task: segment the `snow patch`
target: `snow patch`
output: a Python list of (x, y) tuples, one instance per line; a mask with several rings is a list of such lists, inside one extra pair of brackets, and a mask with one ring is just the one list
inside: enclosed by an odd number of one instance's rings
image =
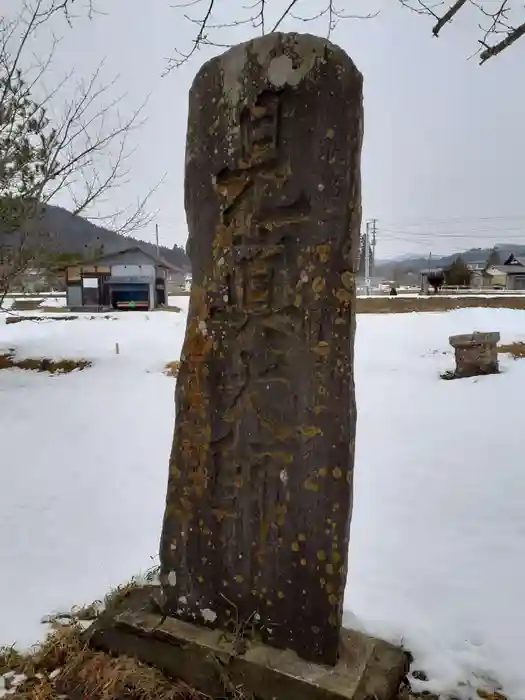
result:
[[(525, 668), (522, 659), (525, 607), (521, 604), (525, 587), (525, 481), (523, 477), (521, 387), (525, 385), (525, 361), (499, 356), (503, 374), (444, 383), (438, 376), (455, 365), (448, 336), (475, 330), (500, 330), (502, 342), (525, 341), (525, 313), (517, 310), (473, 308), (443, 313), (357, 315), (355, 363), (358, 415), (354, 500), (345, 609), (346, 624), (404, 645), (415, 654), (414, 669), (424, 671), (429, 681), (414, 680), (420, 689), (474, 698), (476, 687), (498, 687), (513, 700), (525, 699)], [(94, 363), (88, 371), (57, 377), (15, 370), (0, 371), (0, 477), (10, 488), (0, 489), (0, 597), (3, 602), (0, 644), (28, 647), (44, 635), (41, 616), (94, 600), (148, 567), (157, 548), (164, 507), (174, 417), (173, 380), (163, 374), (165, 364), (179, 358), (186, 322), (185, 313), (118, 314), (118, 320), (101, 319), (0, 325), (0, 348), (16, 347), (17, 357), (86, 358)], [(188, 297), (182, 297), (179, 306), (187, 309)]]

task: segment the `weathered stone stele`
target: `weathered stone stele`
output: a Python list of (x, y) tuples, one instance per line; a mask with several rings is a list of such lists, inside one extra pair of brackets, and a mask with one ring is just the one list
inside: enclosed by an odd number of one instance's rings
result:
[(269, 645), (293, 650), (306, 660), (335, 665), (338, 658), (351, 512), (355, 427), (353, 360), (355, 297), (354, 274), (360, 224), (360, 158), (362, 138), (362, 77), (345, 52), (323, 39), (301, 34), (271, 34), (234, 48), (205, 64), (196, 76), (190, 93), (186, 161), (185, 201), (189, 230), (188, 248), (193, 270), (193, 284), (176, 393), (176, 420), (161, 544), (161, 578), (165, 612), (184, 621), (226, 629), (255, 628)]

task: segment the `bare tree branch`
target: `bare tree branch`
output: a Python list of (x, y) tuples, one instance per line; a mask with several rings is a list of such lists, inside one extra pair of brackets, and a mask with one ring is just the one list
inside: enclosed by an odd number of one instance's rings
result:
[[(287, 19), (300, 23), (325, 21), (326, 37), (330, 36), (340, 20), (355, 19), (372, 19), (380, 13), (373, 10), (366, 14), (352, 12), (359, 0), (339, 0), (337, 7), (336, 0), (318, 0), (318, 7), (312, 11), (312, 2), (308, 4), (310, 12), (307, 16), (300, 10), (305, 6), (301, 0), (258, 0), (247, 6), (219, 0), (193, 0), (173, 6), (177, 10), (183, 10), (183, 18), (197, 28), (191, 43), (191, 48), (187, 53), (175, 48), (175, 57), (169, 59), (165, 74), (182, 65), (192, 58), (198, 49), (204, 46), (227, 48), (232, 44), (216, 42), (215, 33), (249, 24), (263, 34), (280, 30)], [(509, 20), (525, 8), (516, 0), (511, 8), (512, 0), (396, 0), (399, 4), (418, 14), (431, 17), (434, 21), (431, 32), (437, 38), (444, 28), (450, 24), (465, 7), (476, 8), (481, 18), (490, 20), (489, 26), (484, 28), (480, 24), (478, 28), (483, 38), (478, 40), (481, 48), (477, 51), (481, 64), (508, 48), (525, 34), (525, 17), (515, 26)], [(213, 21), (214, 12), (218, 12), (221, 4), (222, 18), (226, 15), (227, 19), (218, 23)], [(200, 16), (186, 13), (187, 8), (197, 11), (202, 8), (203, 12)], [(503, 34), (505, 38), (494, 40)]]
[[(101, 216), (97, 210), (102, 202), (130, 180), (132, 150), (129, 139), (143, 123), (144, 104), (123, 118), (121, 111), (125, 95), (115, 95), (116, 82), (102, 83), (102, 65), (86, 80), (75, 80), (74, 70), (68, 73), (50, 90), (44, 91), (44, 79), (53, 63), (58, 40), (54, 39), (48, 55), (42, 59), (31, 56), (30, 46), (37, 30), (62, 12), (68, 23), (73, 22), (72, 6), (79, 7), (79, 0), (24, 0), (22, 8), (13, 19), (0, 18), (0, 303), (14, 281), (29, 267), (49, 266), (56, 252), (53, 247), (54, 235), (46, 224), (45, 213), (47, 205), (54, 202), (58, 195), (67, 194), (72, 206), (71, 216), (79, 214), (102, 221), (118, 233), (129, 234), (144, 227), (152, 219), (145, 209), (156, 186), (133, 207)], [(86, 0), (83, 9), (89, 15), (95, 11), (93, 0)]]
[(443, 16), (439, 18), (436, 24), (433, 28), (432, 33), (436, 38), (439, 34), (440, 30), (447, 24), (453, 20), (453, 19), (460, 10), (466, 4), (467, 0), (456, 0), (450, 8), (445, 12)]

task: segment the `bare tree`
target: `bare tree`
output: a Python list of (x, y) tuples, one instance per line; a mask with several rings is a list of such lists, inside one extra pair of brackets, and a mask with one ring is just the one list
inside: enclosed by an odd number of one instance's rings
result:
[[(101, 66), (87, 80), (75, 78), (74, 70), (64, 75), (51, 89), (46, 89), (57, 48), (57, 39), (53, 41), (47, 57), (34, 57), (32, 52), (33, 40), (40, 29), (62, 14), (70, 24), (74, 18), (71, 11), (75, 0), (24, 0), (16, 17), (0, 18), (0, 304), (14, 281), (29, 268), (52, 266), (55, 253), (53, 249), (53, 233), (46, 224), (46, 205), (66, 196), (71, 204), (71, 216), (80, 214), (125, 235), (144, 227), (150, 219), (145, 208), (153, 189), (131, 208), (100, 215), (99, 208), (113, 192), (128, 180), (130, 172), (130, 137), (141, 124), (143, 105), (124, 118), (119, 114), (123, 96), (115, 96), (115, 82), (103, 83)], [(95, 11), (91, 0), (81, 8), (89, 14)]]
[[(341, 20), (373, 18), (380, 13), (373, 11), (363, 14), (351, 11), (357, 6), (356, 0), (318, 0), (318, 10), (304, 15), (305, 0), (254, 0), (245, 4), (233, 3), (229, 0), (189, 0), (174, 6), (195, 29), (189, 49), (185, 52), (175, 48), (175, 56), (168, 61), (167, 72), (187, 62), (201, 46), (228, 46), (219, 42), (221, 30), (247, 26), (262, 34), (279, 30), (286, 20), (293, 20), (297, 28), (309, 22), (324, 21), (327, 37)], [(437, 0), (397, 0), (402, 6), (416, 13), (430, 17), (433, 21), (432, 33), (436, 38), (449, 23), (467, 6), (476, 11), (471, 15), (479, 33), (478, 48), (473, 55), (479, 55), (480, 64), (505, 50), (525, 34), (525, 14), (523, 4), (515, 0)]]

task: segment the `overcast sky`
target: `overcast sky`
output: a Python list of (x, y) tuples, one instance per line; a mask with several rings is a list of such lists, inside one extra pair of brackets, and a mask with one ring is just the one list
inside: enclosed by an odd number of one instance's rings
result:
[[(435, 40), (431, 35), (431, 20), (414, 14), (389, 0), (339, 0), (349, 8), (382, 7), (380, 16), (369, 21), (350, 20), (340, 23), (331, 38), (348, 52), (364, 76), (365, 108), (365, 135), (362, 165), (364, 218), (378, 218), (378, 258), (408, 253), (443, 253), (500, 242), (525, 243), (525, 182), (523, 172), (525, 144), (525, 39), (483, 66), (467, 57), (476, 50), (477, 19), (469, 8)], [(77, 75), (87, 75), (105, 58), (104, 74), (110, 79), (119, 75), (117, 91), (128, 93), (122, 109), (131, 109), (150, 95), (146, 110), (147, 122), (135, 136), (137, 148), (132, 160), (133, 180), (119, 193), (119, 205), (140, 196), (166, 174), (166, 179), (154, 196), (151, 206), (157, 211), (162, 245), (185, 244), (187, 233), (183, 203), (183, 170), (188, 88), (201, 63), (220, 48), (199, 51), (188, 64), (162, 77), (167, 58), (176, 48), (187, 49), (195, 29), (170, 0), (96, 0), (107, 12), (89, 21), (78, 21), (72, 30), (57, 25), (54, 30), (65, 36), (58, 51), (58, 68), (74, 66)], [(214, 36), (223, 44), (247, 39), (256, 32), (249, 25), (235, 31), (226, 29)], [(324, 34), (324, 25), (304, 24), (291, 20), (283, 28)], [(227, 20), (240, 2), (217, 0), (223, 9), (220, 20)], [(266, 0), (278, 10), (288, 5), (287, 0)], [(154, 240), (154, 225), (139, 234), (145, 239)], [(313, 11), (324, 0), (302, 0)], [(44, 38), (34, 48), (41, 50)]]

